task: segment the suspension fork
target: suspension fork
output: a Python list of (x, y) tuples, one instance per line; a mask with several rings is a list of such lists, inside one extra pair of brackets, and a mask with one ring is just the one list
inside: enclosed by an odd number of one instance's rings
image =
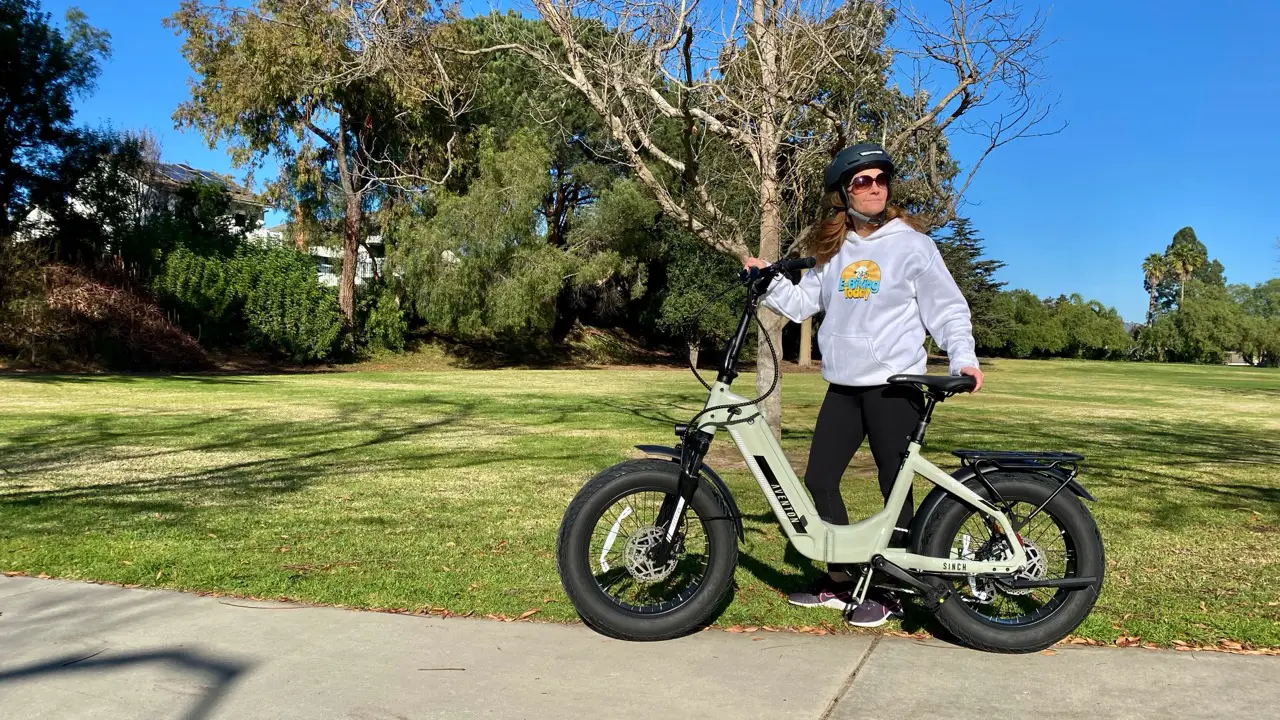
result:
[(653, 559), (660, 567), (668, 562), (676, 537), (677, 530), (681, 527), (689, 506), (697, 490), (701, 466), (713, 436), (703, 431), (690, 428), (683, 436), (681, 447), (681, 467), (677, 485), (677, 494), (665, 496), (654, 525), (661, 531), (661, 539), (652, 549)]

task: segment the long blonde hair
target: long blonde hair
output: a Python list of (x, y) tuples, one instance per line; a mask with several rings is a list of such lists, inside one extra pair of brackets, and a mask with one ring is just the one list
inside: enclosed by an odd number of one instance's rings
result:
[[(838, 253), (846, 237), (846, 233), (854, 229), (854, 222), (844, 211), (838, 191), (832, 191), (824, 196), (822, 206), (825, 216), (820, 226), (811, 236), (807, 244), (809, 254), (816, 258), (817, 266), (826, 263)], [(885, 222), (898, 218), (918, 232), (922, 232), (923, 223), (903, 209), (897, 206), (889, 205), (885, 211)]]

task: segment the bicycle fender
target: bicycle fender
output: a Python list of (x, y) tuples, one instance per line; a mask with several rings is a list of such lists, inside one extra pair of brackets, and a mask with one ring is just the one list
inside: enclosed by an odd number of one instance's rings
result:
[[(733, 496), (726, 483), (705, 462), (700, 465), (700, 471), (706, 476), (729, 510), (730, 517), (734, 522), (736, 533), (741, 541), (745, 541), (743, 525), (740, 512)], [(658, 455), (671, 458), (674, 462), (679, 463), (683, 453), (677, 448), (655, 445), (637, 445), (636, 448), (651, 455)]]
[[(928, 494), (916, 510), (910, 528), (910, 536), (913, 542), (922, 536), (923, 529), (941, 501), (951, 494), (939, 487), (935, 487)], [(1066, 480), (1067, 488), (1079, 497), (1092, 501), (1097, 501), (1075, 478), (1069, 479), (1057, 468), (1035, 467), (1022, 467), (1012, 466), (998, 469), (1003, 473), (1051, 474), (1059, 482)], [(985, 489), (977, 477), (976, 471), (971, 467), (963, 467), (950, 474), (953, 478), (981, 494)]]

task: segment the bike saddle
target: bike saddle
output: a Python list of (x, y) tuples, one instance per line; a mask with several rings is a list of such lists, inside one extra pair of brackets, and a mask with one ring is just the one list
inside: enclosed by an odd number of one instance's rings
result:
[(938, 396), (948, 396), (956, 393), (972, 391), (976, 386), (976, 378), (968, 376), (914, 375), (901, 374), (888, 377), (889, 384), (901, 384), (917, 386), (923, 386), (930, 394)]

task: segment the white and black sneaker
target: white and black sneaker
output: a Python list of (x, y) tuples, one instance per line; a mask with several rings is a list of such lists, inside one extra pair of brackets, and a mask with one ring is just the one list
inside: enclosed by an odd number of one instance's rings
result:
[(845, 619), (847, 624), (858, 627), (877, 627), (883, 624), (891, 617), (901, 617), (903, 613), (900, 603), (893, 594), (880, 591), (876, 591), (868, 594), (862, 603), (848, 608), (845, 612)]

